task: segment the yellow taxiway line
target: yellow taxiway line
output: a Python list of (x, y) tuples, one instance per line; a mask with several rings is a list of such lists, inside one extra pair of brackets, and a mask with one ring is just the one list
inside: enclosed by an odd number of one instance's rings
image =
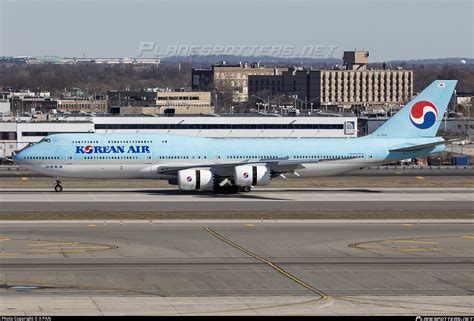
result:
[(205, 230), (222, 241), (244, 253), (268, 265), (283, 275), (287, 277), (300, 285), (317, 294), (321, 297), (320, 300), (325, 300), (331, 298), (331, 297), (327, 295), (323, 292), (317, 289), (292, 275), (277, 265), (258, 255), (254, 253), (249, 251), (226, 238), (209, 228), (205, 228)]

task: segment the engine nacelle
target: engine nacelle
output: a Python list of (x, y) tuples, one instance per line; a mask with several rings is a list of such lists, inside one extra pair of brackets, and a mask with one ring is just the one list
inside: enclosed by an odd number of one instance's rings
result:
[(264, 165), (241, 165), (235, 167), (234, 172), (234, 177), (235, 185), (240, 186), (256, 186), (267, 185), (270, 183), (271, 175), (270, 169)]
[(210, 170), (202, 169), (187, 169), (178, 171), (177, 180), (178, 185), (180, 190), (202, 190), (206, 191), (213, 190), (213, 175)]

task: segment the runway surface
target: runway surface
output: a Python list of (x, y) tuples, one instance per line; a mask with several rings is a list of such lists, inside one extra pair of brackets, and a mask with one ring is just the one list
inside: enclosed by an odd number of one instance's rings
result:
[(388, 210), (392, 209), (401, 210), (407, 209), (414, 210), (469, 210), (474, 209), (474, 188), (428, 188), (360, 188), (356, 187), (348, 188), (255, 188), (251, 193), (245, 193), (222, 195), (207, 192), (179, 191), (175, 189), (133, 189), (115, 188), (74, 189), (66, 187), (63, 192), (57, 193), (49, 189), (0, 189), (0, 212), (26, 212), (30, 211), (39, 212), (77, 211), (81, 212), (102, 211), (126, 211), (130, 212), (139, 211), (272, 211), (280, 211), (349, 210)]
[(0, 281), (0, 314), (29, 311), (57, 313), (82, 310), (84, 314), (130, 312), (178, 314), (269, 314), (302, 313), (307, 314), (360, 313), (441, 313), (474, 314), (474, 224), (372, 224), (334, 223), (194, 223), (170, 224), (145, 222), (141, 223), (2, 223), (0, 227)]

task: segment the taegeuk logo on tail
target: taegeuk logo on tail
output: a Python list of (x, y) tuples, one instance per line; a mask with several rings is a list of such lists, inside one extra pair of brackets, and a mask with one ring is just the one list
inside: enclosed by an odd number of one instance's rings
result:
[(427, 129), (432, 127), (436, 122), (438, 118), (438, 111), (436, 107), (432, 102), (426, 100), (422, 100), (417, 102), (411, 107), (409, 115), (411, 121), (414, 126), (420, 129)]

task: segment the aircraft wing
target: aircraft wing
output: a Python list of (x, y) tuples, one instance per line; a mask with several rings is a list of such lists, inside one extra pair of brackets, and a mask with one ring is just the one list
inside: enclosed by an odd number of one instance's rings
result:
[(225, 168), (243, 165), (247, 165), (262, 164), (266, 165), (271, 169), (279, 167), (284, 167), (286, 172), (290, 172), (299, 169), (304, 168), (304, 164), (311, 164), (323, 162), (328, 162), (353, 159), (358, 157), (337, 157), (339, 158), (321, 159), (294, 159), (290, 160), (289, 158), (272, 158), (256, 160), (252, 160), (248, 159), (237, 162), (211, 163), (205, 164), (167, 164), (159, 165), (157, 169), (157, 173), (170, 174), (176, 173), (180, 170), (195, 168)]

